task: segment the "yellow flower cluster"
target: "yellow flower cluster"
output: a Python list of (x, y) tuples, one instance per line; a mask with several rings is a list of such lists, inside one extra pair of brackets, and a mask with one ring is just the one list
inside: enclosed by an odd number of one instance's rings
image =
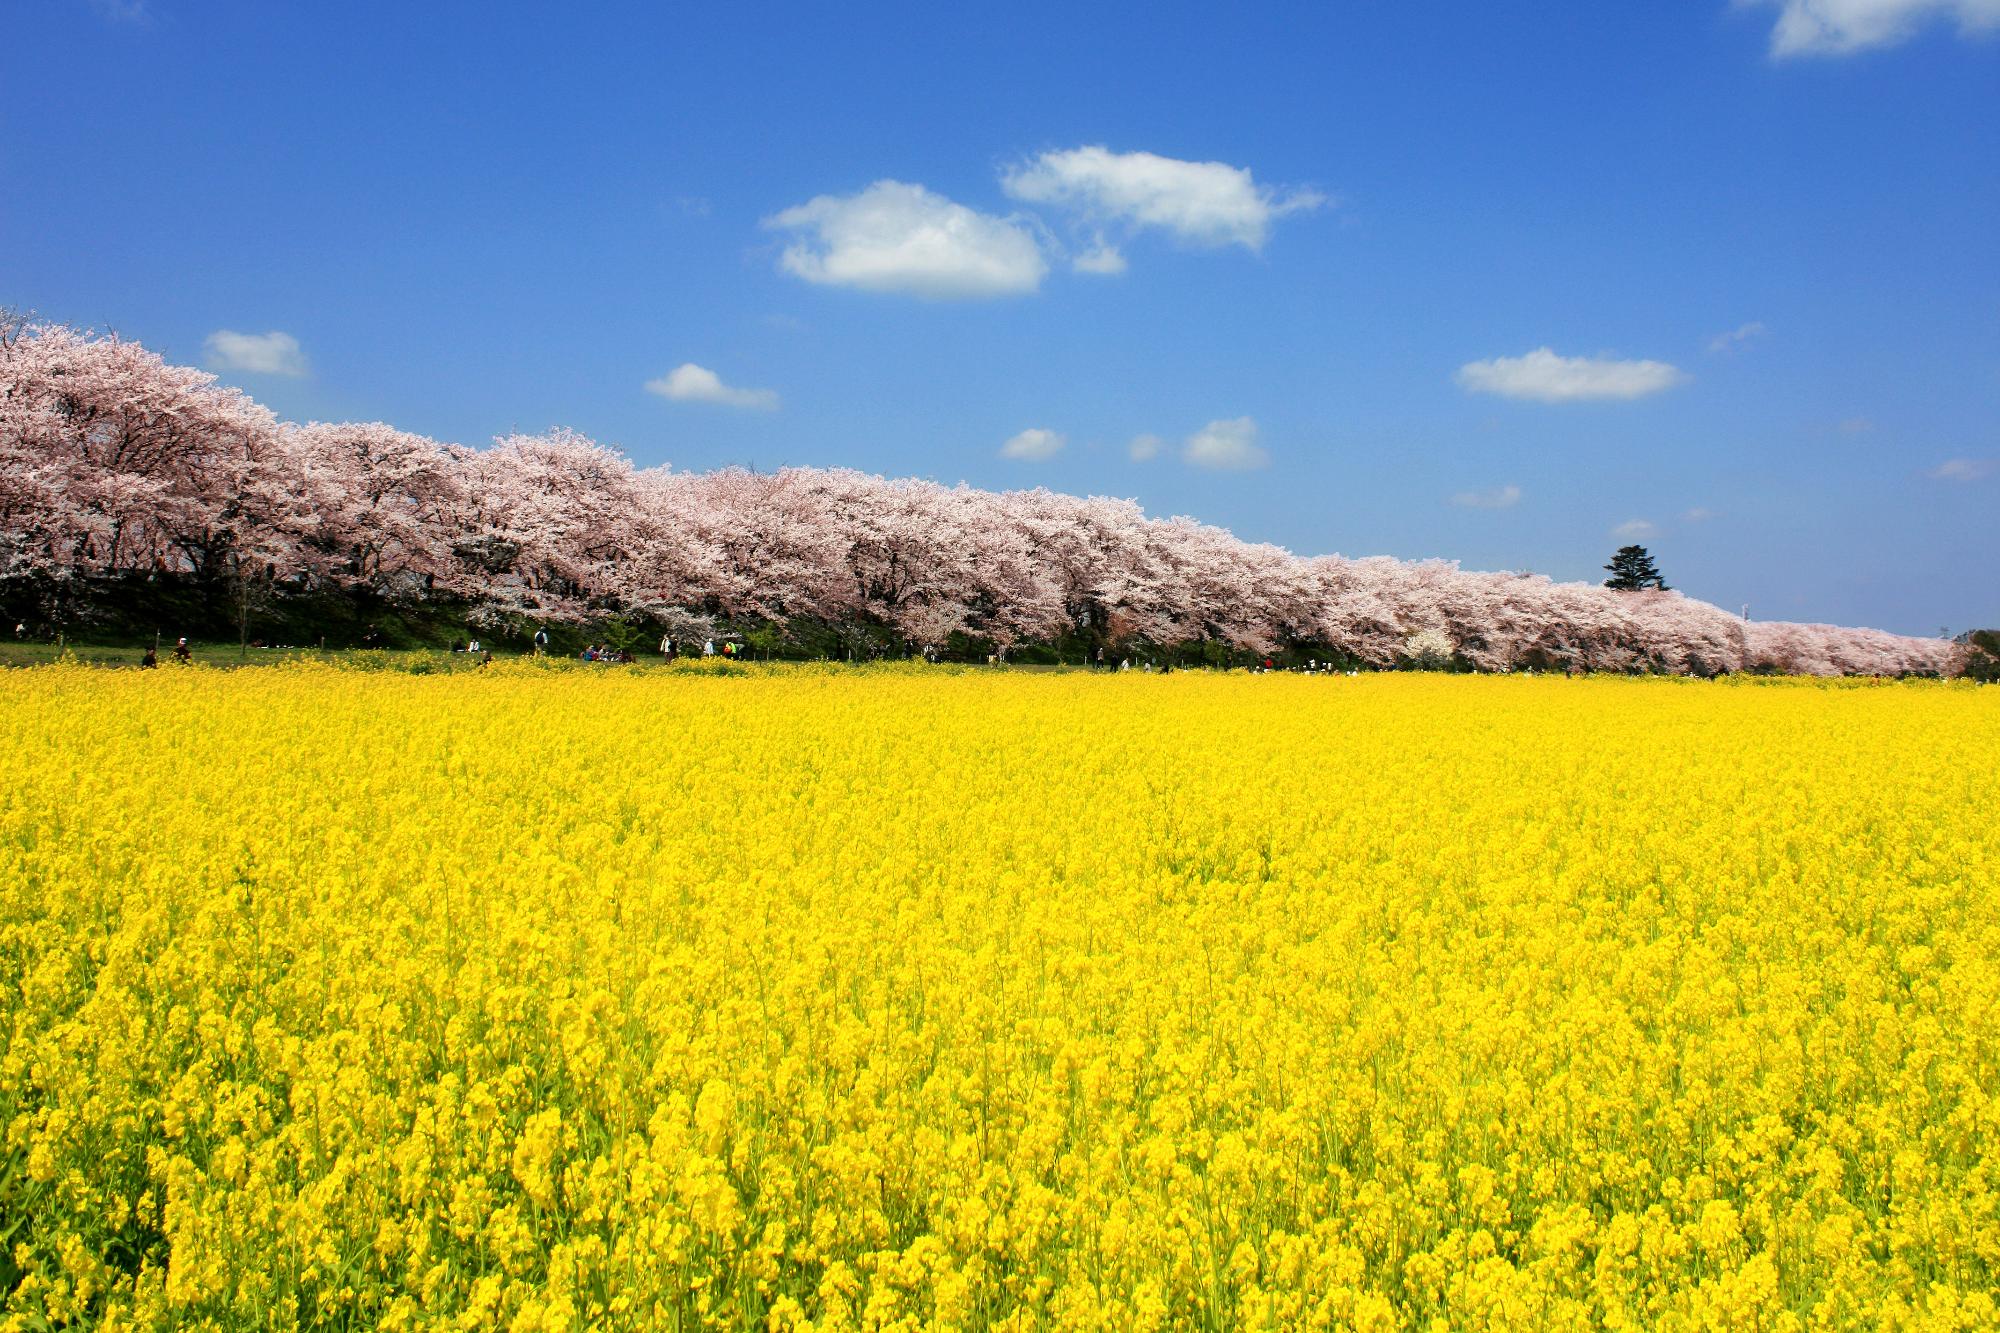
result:
[(1984, 1329), (2000, 1320), (2000, 842), (2000, 693), (1972, 687), (1393, 676), (1044, 675), (936, 670), (604, 673), (523, 666), (442, 678), (292, 669), (115, 673), (58, 665), (0, 678), (0, 1327), (512, 1329)]

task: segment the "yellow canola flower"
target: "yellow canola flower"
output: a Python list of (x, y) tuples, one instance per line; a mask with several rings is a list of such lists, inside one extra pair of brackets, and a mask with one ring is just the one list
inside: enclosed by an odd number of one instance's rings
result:
[(1522, 678), (1022, 674), (938, 669), (595, 672), (531, 665), (428, 678), (311, 668), (113, 673), (66, 665), (0, 674), (0, 1327), (409, 1329), (1988, 1329), (2000, 1324), (2000, 960), (2000, 692), (1955, 685)]

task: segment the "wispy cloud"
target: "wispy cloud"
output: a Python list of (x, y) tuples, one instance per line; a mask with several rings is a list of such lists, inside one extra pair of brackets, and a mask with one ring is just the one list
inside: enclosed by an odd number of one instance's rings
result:
[(1213, 420), (1189, 437), (1183, 448), (1183, 458), (1189, 465), (1218, 470), (1250, 470), (1267, 466), (1270, 455), (1257, 443), (1258, 429), (1253, 417)]
[(309, 368), (298, 341), (292, 334), (278, 331), (250, 334), (224, 329), (210, 334), (204, 342), (205, 360), (212, 370), (296, 378), (308, 375)]
[(1042, 461), (1052, 458), (1065, 447), (1066, 439), (1064, 435), (1052, 430), (1040, 428), (1030, 428), (1017, 433), (1001, 446), (1000, 453), (1002, 457), (1025, 461)]
[(1855, 417), (1841, 420), (1835, 428), (1839, 433), (1853, 435), (1870, 433), (1876, 428), (1874, 420), (1864, 417)]
[(1933, 479), (1960, 482), (1970, 482), (1982, 480), (2000, 470), (2000, 460), (1988, 459), (1952, 458), (1929, 470), (1926, 475)]
[(779, 394), (769, 389), (738, 388), (726, 385), (716, 373), (694, 363), (684, 363), (664, 376), (648, 381), (645, 386), (647, 391), (672, 401), (706, 403), (762, 411), (775, 410), (780, 404)]
[(1519, 503), (1524, 493), (1518, 485), (1508, 484), (1493, 489), (1459, 492), (1450, 497), (1450, 504), (1459, 507), (1494, 510), (1510, 508)]
[(1670, 364), (1652, 360), (1623, 360), (1604, 357), (1562, 357), (1546, 346), (1517, 357), (1504, 357), (1467, 363), (1457, 371), (1456, 382), (1469, 391), (1552, 403), (1588, 400), (1629, 400), (1651, 395), (1685, 382), (1690, 377)]
[(1128, 266), (1124, 255), (1117, 246), (1100, 240), (1089, 249), (1077, 255), (1072, 262), (1073, 269), (1079, 272), (1103, 276), (1113, 276), (1124, 273)]
[(765, 219), (765, 228), (797, 234), (799, 238), (783, 250), (779, 267), (809, 282), (937, 299), (993, 298), (1031, 293), (1037, 290), (1048, 268), (1035, 234), (1023, 222), (981, 213), (914, 184), (882, 179), (854, 195), (818, 197)]
[[(1044, 153), (1003, 173), (1001, 186), (1012, 198), (1065, 210), (1088, 227), (1157, 228), (1186, 244), (1207, 247), (1239, 245), (1256, 252), (1264, 245), (1274, 221), (1288, 214), (1316, 209), (1328, 201), (1313, 190), (1279, 190), (1256, 182), (1250, 170), (1220, 162), (1187, 161), (1145, 152), (1115, 152), (1098, 145)], [(1108, 272), (1111, 259), (1100, 237), (1097, 248), (1077, 263), (1087, 272)]]
[(1161, 452), (1165, 443), (1159, 435), (1148, 433), (1143, 433), (1134, 437), (1128, 445), (1128, 455), (1133, 461), (1140, 462), (1149, 461), (1157, 457)]
[(1709, 508), (1697, 506), (1684, 511), (1682, 518), (1684, 522), (1693, 523), (1701, 523), (1715, 517), (1715, 511)]
[(1954, 23), (1962, 35), (1978, 35), (2000, 29), (2000, 4), (1994, 0), (1736, 0), (1743, 7), (1778, 7), (1779, 13), (1771, 35), (1770, 52), (1778, 59), (1806, 56), (1841, 56), (1902, 43), (1927, 25), (1942, 21)]
[(1724, 353), (1736, 350), (1749, 342), (1760, 338), (1767, 333), (1766, 325), (1758, 321), (1751, 321), (1732, 330), (1717, 334), (1709, 339), (1707, 346), (1710, 353)]
[(1659, 527), (1649, 520), (1634, 518), (1616, 526), (1610, 531), (1613, 537), (1623, 540), (1633, 541), (1654, 538), (1659, 535)]

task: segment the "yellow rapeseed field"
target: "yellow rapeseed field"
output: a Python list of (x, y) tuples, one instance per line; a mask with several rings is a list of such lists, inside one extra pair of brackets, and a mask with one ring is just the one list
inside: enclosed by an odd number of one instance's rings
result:
[(328, 669), (101, 671), (62, 665), (0, 676), (0, 1274), (5, 1328), (729, 1328), (1988, 1329), (2000, 1323), (2000, 691), (1961, 686), (1497, 678), (1061, 675), (906, 670), (638, 671), (526, 665), (434, 678)]

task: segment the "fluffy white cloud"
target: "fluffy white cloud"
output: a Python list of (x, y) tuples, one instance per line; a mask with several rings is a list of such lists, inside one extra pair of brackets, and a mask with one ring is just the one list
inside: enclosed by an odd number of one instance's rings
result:
[(1000, 449), (1001, 457), (1030, 461), (1042, 461), (1053, 457), (1062, 450), (1066, 442), (1065, 438), (1061, 433), (1041, 428), (1030, 428), (1020, 432), (1006, 441)]
[(807, 281), (938, 299), (998, 297), (1036, 292), (1048, 268), (1033, 231), (1015, 220), (983, 214), (914, 184), (884, 179), (851, 196), (821, 196), (765, 219), (764, 227), (802, 234), (781, 254), (781, 268)]
[(1484, 509), (1505, 509), (1516, 505), (1522, 497), (1523, 492), (1518, 485), (1508, 484), (1497, 488), (1480, 491), (1468, 491), (1455, 494), (1451, 497), (1451, 504), (1461, 507)]
[(1618, 525), (1611, 530), (1611, 535), (1616, 538), (1629, 541), (1658, 537), (1659, 529), (1653, 522), (1643, 519), (1632, 519)]
[(205, 357), (210, 369), (289, 377), (302, 377), (308, 374), (308, 366), (297, 339), (288, 333), (273, 331), (260, 334), (247, 334), (224, 329), (210, 334), (204, 342)]
[(1738, 0), (1739, 4), (1777, 7), (1780, 11), (1771, 36), (1771, 54), (1778, 58), (1815, 55), (1835, 56), (1900, 43), (1928, 23), (1940, 19), (1954, 21), (1962, 33), (1975, 34), (2000, 29), (2000, 0)]
[(1128, 454), (1133, 461), (1140, 462), (1150, 461), (1161, 453), (1165, 442), (1156, 434), (1142, 433), (1131, 440), (1128, 446)]
[(1715, 335), (1708, 341), (1708, 350), (1713, 353), (1721, 353), (1728, 352), (1754, 339), (1759, 338), (1767, 332), (1766, 328), (1760, 321), (1752, 321), (1742, 325), (1735, 329)]
[(647, 391), (674, 401), (710, 403), (757, 410), (773, 410), (779, 406), (779, 396), (774, 390), (737, 388), (726, 385), (715, 372), (693, 363), (685, 363), (664, 376), (648, 381), (645, 386)]
[(1256, 443), (1258, 430), (1253, 418), (1246, 416), (1212, 421), (1188, 438), (1183, 449), (1183, 460), (1194, 466), (1223, 470), (1246, 470), (1260, 468), (1268, 464), (1269, 454)]
[(1163, 228), (1190, 244), (1217, 247), (1237, 243), (1254, 251), (1262, 248), (1273, 220), (1286, 214), (1315, 208), (1326, 202), (1323, 195), (1305, 190), (1282, 192), (1257, 184), (1249, 170), (1222, 163), (1183, 161), (1146, 152), (1115, 153), (1099, 145), (1045, 153), (1002, 174), (1002, 186), (1013, 198), (1068, 209), (1090, 224), (1116, 223)]
[(1977, 481), (1994, 474), (2000, 467), (2000, 463), (1989, 459), (1953, 458), (1928, 471), (1927, 475), (1933, 479), (1963, 482)]
[(1519, 357), (1505, 357), (1467, 363), (1457, 371), (1457, 382), (1467, 390), (1546, 402), (1560, 402), (1597, 399), (1635, 399), (1668, 389), (1689, 378), (1674, 366), (1660, 361), (1561, 356), (1544, 346)]

